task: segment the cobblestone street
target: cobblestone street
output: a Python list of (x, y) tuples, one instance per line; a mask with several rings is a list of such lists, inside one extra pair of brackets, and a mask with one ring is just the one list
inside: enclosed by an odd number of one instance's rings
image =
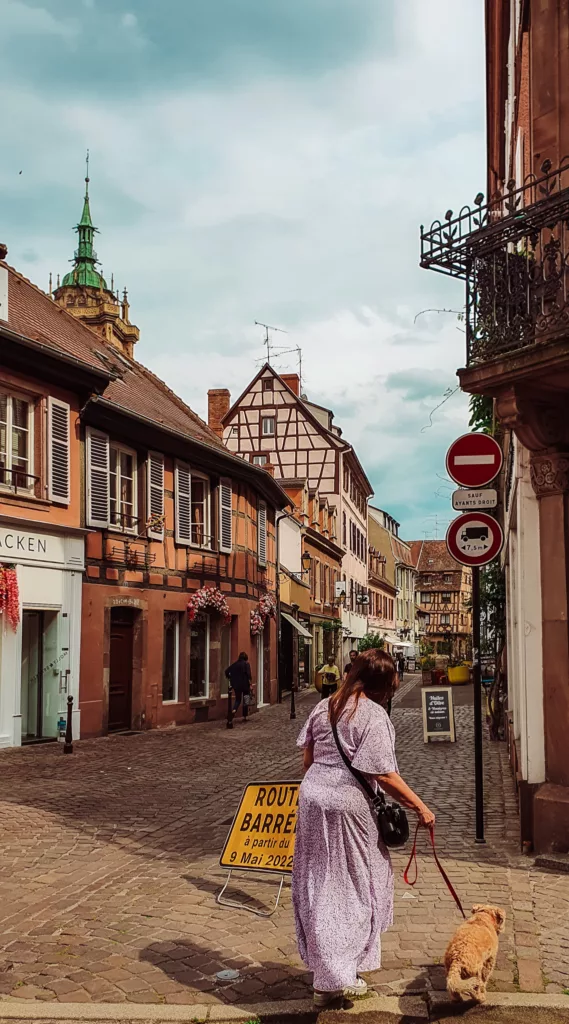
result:
[[(220, 723), (81, 742), (67, 758), (58, 744), (3, 751), (0, 755), (0, 992), (4, 998), (89, 1002), (185, 1003), (300, 998), (307, 994), (310, 980), (297, 957), (289, 888), (275, 917), (263, 919), (244, 911), (221, 908), (214, 901), (224, 876), (217, 861), (243, 785), (250, 780), (299, 778), (301, 764), (294, 740), (316, 697), (310, 693), (300, 695), (297, 721), (289, 722), (288, 705), (264, 709), (245, 726), (239, 720), (231, 733)], [(393, 709), (400, 769), (405, 778), (437, 813), (438, 851), (466, 908), (475, 902), (496, 902), (507, 908), (508, 920), (493, 985), (501, 991), (561, 991), (569, 987), (569, 876), (536, 871), (517, 852), (514, 794), (504, 746), (486, 743), (487, 846), (475, 846), (472, 756), (472, 707), (456, 708), (457, 744), (423, 744), (421, 710), (416, 705), (415, 677), (404, 686)], [(396, 922), (383, 941), (383, 970), (371, 979), (381, 993), (401, 993), (445, 986), (441, 961), (446, 942), (461, 919), (424, 845), (420, 854), (418, 886), (408, 890), (401, 880), (406, 855), (396, 854)], [(274, 879), (242, 875), (242, 892), (267, 905), (276, 888)], [(240, 970), (240, 981), (226, 987), (216, 984), (215, 973), (234, 966)]]

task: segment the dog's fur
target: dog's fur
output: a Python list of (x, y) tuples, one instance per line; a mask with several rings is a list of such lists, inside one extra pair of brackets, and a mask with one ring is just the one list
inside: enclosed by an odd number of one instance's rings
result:
[(482, 1004), (486, 998), (486, 986), (495, 966), (498, 949), (498, 934), (503, 931), (505, 922), (505, 911), (498, 906), (477, 904), (472, 907), (472, 916), (459, 927), (449, 944), (446, 951), (444, 961), (447, 974), (447, 989), (454, 1001), (472, 1001)]

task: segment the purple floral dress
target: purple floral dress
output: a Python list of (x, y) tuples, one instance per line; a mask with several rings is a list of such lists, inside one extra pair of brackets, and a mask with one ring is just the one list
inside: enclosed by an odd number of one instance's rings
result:
[[(376, 970), (381, 966), (380, 936), (393, 922), (393, 873), (387, 848), (378, 845), (378, 832), (366, 795), (343, 763), (336, 746), (328, 717), (328, 703), (327, 699), (316, 706), (297, 740), (301, 748), (314, 743), (314, 763), (307, 772), (300, 790), (292, 885), (292, 894), (299, 951), (303, 961), (313, 973), (314, 988), (319, 991), (338, 991), (355, 982), (358, 972)], [(385, 710), (366, 698), (361, 698), (352, 717), (353, 701), (349, 702), (338, 724), (339, 738), (346, 753), (360, 771), (371, 776), (398, 771), (394, 748), (394, 729)]]

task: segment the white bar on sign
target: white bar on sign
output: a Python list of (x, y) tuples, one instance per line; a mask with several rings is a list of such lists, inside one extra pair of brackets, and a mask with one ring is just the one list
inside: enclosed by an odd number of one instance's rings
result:
[(493, 464), (496, 460), (495, 455), (491, 454), (489, 455), (477, 455), (455, 456), (453, 460), (455, 465), (485, 465)]

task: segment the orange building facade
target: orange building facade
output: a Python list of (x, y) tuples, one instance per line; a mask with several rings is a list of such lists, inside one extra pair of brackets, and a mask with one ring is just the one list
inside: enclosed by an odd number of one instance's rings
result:
[[(60, 737), (68, 695), (73, 697), (73, 731), (76, 738), (123, 730), (176, 726), (227, 714), (226, 667), (244, 650), (250, 658), (256, 703), (267, 704), (277, 700), (275, 512), (291, 503), (269, 471), (233, 456), (202, 420), (133, 356), (139, 330), (130, 323), (126, 294), (120, 303), (96, 269), (88, 198), (86, 194), (74, 268), (51, 297), (26, 280), (0, 260), (0, 570), (14, 567), (19, 589), (18, 626), (0, 632), (0, 747)], [(12, 576), (1, 573), (0, 584)]]

